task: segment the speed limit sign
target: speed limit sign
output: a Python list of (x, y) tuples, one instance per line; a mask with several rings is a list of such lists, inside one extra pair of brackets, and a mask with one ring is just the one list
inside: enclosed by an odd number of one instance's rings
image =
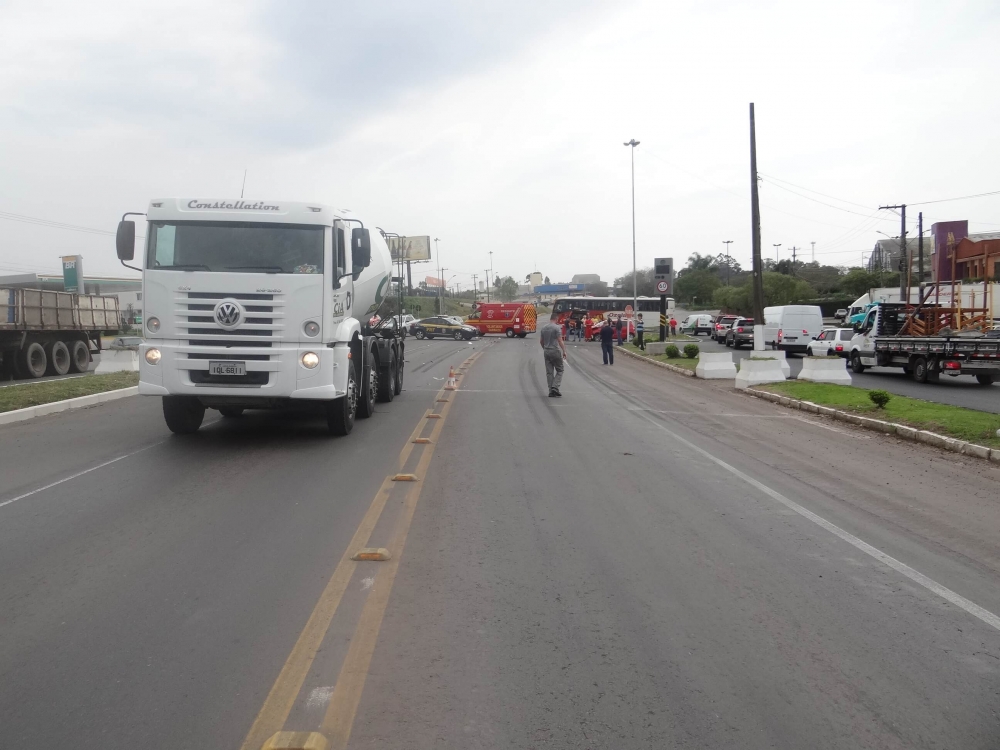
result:
[(662, 294), (666, 294), (669, 290), (669, 282), (665, 280), (660, 280), (662, 281), (657, 282), (656, 288), (658, 292)]

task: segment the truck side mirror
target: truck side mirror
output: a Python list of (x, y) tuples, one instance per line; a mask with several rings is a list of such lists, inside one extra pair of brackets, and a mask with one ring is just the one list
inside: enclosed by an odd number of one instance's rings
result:
[(354, 228), (352, 231), (352, 248), (353, 252), (352, 261), (353, 268), (365, 268), (369, 266), (371, 262), (371, 244), (369, 230), (366, 228)]
[(116, 235), (116, 247), (118, 258), (122, 261), (128, 261), (133, 260), (135, 247), (135, 222), (130, 220), (124, 220), (119, 222)]

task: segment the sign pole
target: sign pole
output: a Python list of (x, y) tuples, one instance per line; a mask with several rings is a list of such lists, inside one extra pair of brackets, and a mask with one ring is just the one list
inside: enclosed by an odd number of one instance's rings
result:
[(660, 343), (666, 341), (667, 317), (666, 294), (661, 294), (660, 298), (659, 319), (660, 317), (659, 334)]

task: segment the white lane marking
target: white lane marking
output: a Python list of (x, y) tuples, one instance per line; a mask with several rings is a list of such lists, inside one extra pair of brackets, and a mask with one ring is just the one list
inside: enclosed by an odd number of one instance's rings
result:
[(642, 412), (636, 412), (639, 416), (653, 424), (679, 442), (730, 472), (770, 497), (805, 518), (815, 523), (836, 536), (930, 591), (996, 629), (1000, 631), (1000, 617), (951, 590), (902, 562), (892, 557), (793, 501), (670, 430)]
[(806, 418), (793, 416), (791, 418), (804, 423), (807, 424), (819, 427), (841, 434), (850, 436), (855, 439), (869, 440), (870, 436), (865, 435), (833, 427), (820, 422), (807, 419)]
[(311, 691), (307, 701), (307, 708), (311, 709), (324, 708), (329, 702), (334, 691), (334, 686), (316, 687)]

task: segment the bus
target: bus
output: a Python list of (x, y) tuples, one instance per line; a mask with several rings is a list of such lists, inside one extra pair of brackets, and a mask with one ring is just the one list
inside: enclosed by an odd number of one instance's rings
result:
[[(605, 319), (626, 316), (626, 306), (631, 308), (633, 302), (631, 297), (603, 297), (576, 296), (556, 298), (552, 310), (558, 317), (559, 325), (568, 319), (585, 321), (587, 339), (592, 340), (597, 337), (599, 328)], [(642, 314), (648, 336), (659, 329), (660, 297), (637, 297), (638, 312)], [(667, 297), (666, 301), (668, 318), (676, 305), (672, 297)], [(629, 330), (630, 335), (634, 333), (634, 326), (630, 321)]]

